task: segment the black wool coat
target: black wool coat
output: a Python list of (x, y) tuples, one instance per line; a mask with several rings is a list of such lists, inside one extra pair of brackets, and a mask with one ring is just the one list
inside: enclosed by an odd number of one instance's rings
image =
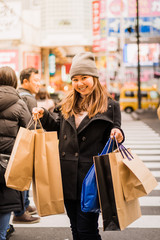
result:
[[(26, 127), (31, 117), (31, 115), (26, 105), (22, 99), (21, 100), (18, 94), (14, 88), (10, 86), (0, 86), (0, 154), (5, 154), (10, 155), (15, 141), (16, 136), (20, 127)], [(5, 184), (0, 183), (0, 213), (5, 213), (13, 211), (20, 211), (22, 210), (24, 206), (23, 201), (23, 197), (21, 192), (8, 188), (7, 188)]]
[(109, 138), (110, 134), (112, 128), (119, 128), (123, 132), (121, 129), (121, 115), (120, 110), (119, 103), (109, 98), (108, 103), (108, 110), (103, 113), (99, 113), (92, 118), (91, 119), (87, 116), (83, 119), (78, 128), (76, 129), (74, 116), (72, 116), (66, 120), (60, 113), (58, 115), (54, 113), (52, 114), (45, 110), (44, 115), (42, 119), (42, 124), (44, 128), (48, 131), (58, 131), (59, 139), (59, 147), (62, 177), (64, 196), (65, 199), (71, 199), (73, 200), (80, 199), (81, 192), (81, 188), (83, 180), (93, 163), (93, 156), (99, 154), (102, 150)]

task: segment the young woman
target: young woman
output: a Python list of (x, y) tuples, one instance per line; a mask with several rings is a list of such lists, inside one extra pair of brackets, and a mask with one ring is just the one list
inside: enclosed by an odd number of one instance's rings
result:
[(121, 115), (119, 105), (118, 103), (109, 98), (106, 92), (102, 87), (98, 79), (98, 71), (95, 63), (93, 54), (89, 52), (77, 54), (73, 59), (70, 73), (73, 89), (69, 95), (62, 101), (60, 109), (58, 113), (51, 114), (47, 110), (40, 108), (34, 108), (33, 111), (34, 118), (42, 117), (42, 123), (45, 129), (49, 131), (58, 131), (59, 137), (59, 146), (62, 176), (64, 195), (65, 205), (67, 214), (70, 220), (72, 233), (74, 240), (99, 240), (101, 239), (98, 228), (98, 213), (85, 213), (81, 211), (80, 199), (81, 195), (81, 187), (84, 178), (93, 163), (93, 156), (101, 152), (105, 144), (109, 138), (115, 136), (118, 142), (122, 142), (124, 138), (121, 128)]
[[(17, 78), (15, 73), (13, 69), (9, 67), (1, 67), (0, 70), (0, 161), (5, 160), (9, 160), (9, 156), (11, 153), (15, 140), (17, 134), (20, 127), (26, 127), (31, 117), (31, 115), (28, 110), (26, 104), (20, 98), (16, 91), (17, 83)], [(8, 228), (11, 214), (12, 211), (19, 211), (23, 210), (24, 206), (23, 201), (23, 197), (21, 192), (6, 187), (4, 178), (4, 174), (1, 173), (0, 176), (0, 240), (6, 240), (6, 233), (8, 239), (8, 234), (14, 231), (13, 225), (10, 225), (10, 229)]]

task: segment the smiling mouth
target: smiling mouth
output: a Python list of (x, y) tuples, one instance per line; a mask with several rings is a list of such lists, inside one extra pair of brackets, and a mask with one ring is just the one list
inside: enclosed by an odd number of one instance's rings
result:
[(84, 88), (79, 88), (80, 91), (83, 91), (87, 89), (87, 87), (82, 87)]

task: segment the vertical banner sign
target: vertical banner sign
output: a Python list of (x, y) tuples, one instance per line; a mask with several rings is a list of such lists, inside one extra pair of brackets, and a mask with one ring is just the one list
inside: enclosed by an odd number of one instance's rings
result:
[(50, 76), (53, 76), (55, 74), (56, 70), (56, 66), (55, 55), (53, 54), (49, 54), (49, 72)]
[(106, 10), (106, 0), (100, 0), (100, 51), (102, 52), (106, 52), (107, 48), (107, 27), (106, 12), (107, 8)]
[(92, 4), (92, 17), (93, 25), (92, 23), (93, 27), (92, 29), (93, 33), (93, 52), (99, 52), (100, 50), (100, 2), (98, 1), (93, 1)]

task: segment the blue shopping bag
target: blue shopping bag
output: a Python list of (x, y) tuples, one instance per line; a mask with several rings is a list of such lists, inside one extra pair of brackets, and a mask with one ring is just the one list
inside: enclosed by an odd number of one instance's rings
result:
[[(95, 170), (94, 163), (89, 170), (83, 181), (82, 185), (81, 198), (81, 210), (84, 212), (93, 212), (97, 213), (100, 212), (100, 208), (98, 196), (98, 192), (96, 180)], [(113, 145), (113, 141), (110, 137), (109, 139), (105, 146), (100, 155), (103, 155), (107, 153), (112, 152)]]

